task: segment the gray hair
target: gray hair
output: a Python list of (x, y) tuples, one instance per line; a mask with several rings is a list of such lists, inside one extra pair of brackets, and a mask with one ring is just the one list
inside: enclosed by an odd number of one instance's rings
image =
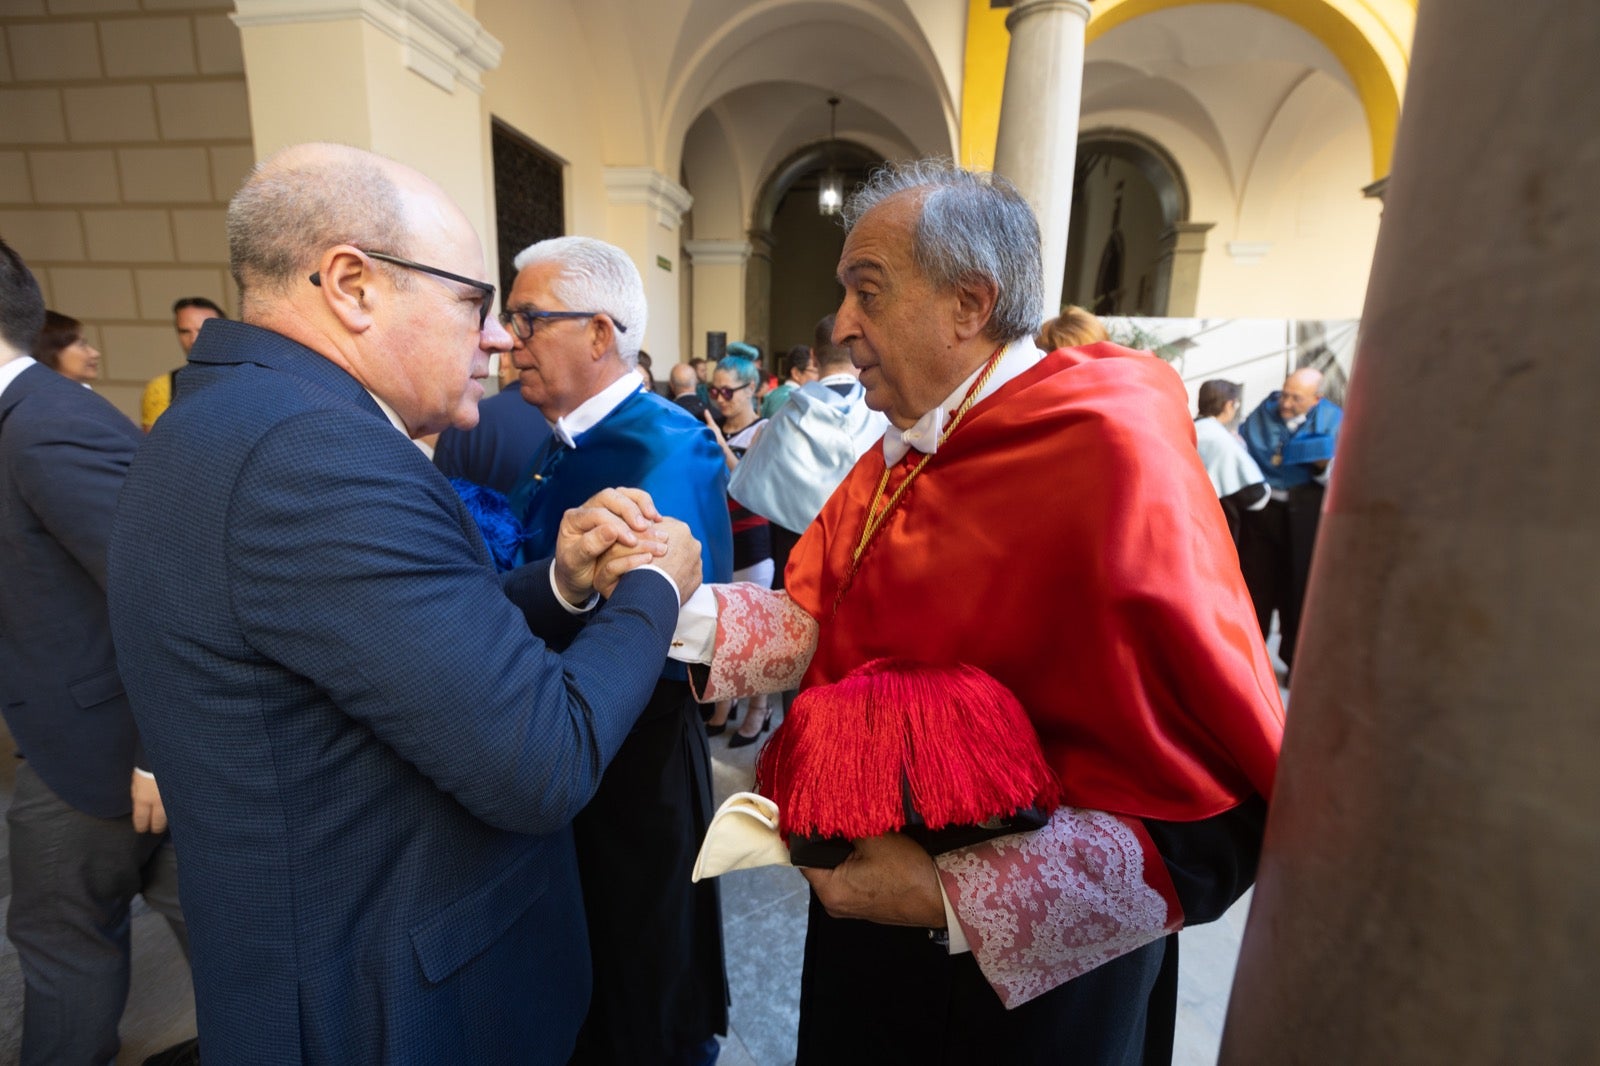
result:
[(590, 237), (568, 236), (544, 240), (527, 247), (514, 258), (514, 266), (519, 271), (535, 265), (554, 264), (560, 269), (550, 289), (570, 310), (605, 312), (617, 326), (616, 343), (622, 362), (635, 367), (648, 320), (648, 310), (641, 274), (627, 254), (614, 245)]
[[(311, 275), (322, 252), (335, 244), (349, 244), (362, 249), (405, 256), (409, 242), (408, 217), (400, 191), (379, 158), (348, 146), (320, 144), (293, 146), (257, 164), (228, 206), (227, 223), (231, 272), (241, 294), (241, 309), (247, 311), (259, 291), (280, 296)], [(398, 289), (409, 283), (404, 271), (394, 271)]]
[(920, 209), (912, 242), (915, 265), (931, 283), (943, 290), (977, 278), (995, 284), (998, 296), (986, 332), (991, 340), (1007, 342), (1036, 333), (1042, 319), (1043, 295), (1041, 241), (1038, 223), (1031, 206), (1011, 182), (1000, 175), (963, 169), (944, 159), (929, 159), (881, 167), (849, 197), (842, 211), (845, 228), (851, 229), (870, 211), (902, 193), (920, 194)]

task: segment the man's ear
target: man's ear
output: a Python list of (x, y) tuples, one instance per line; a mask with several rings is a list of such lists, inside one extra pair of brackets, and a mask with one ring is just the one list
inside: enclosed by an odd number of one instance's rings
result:
[(597, 361), (617, 347), (617, 337), (614, 324), (608, 314), (597, 314), (589, 320), (590, 330), (591, 358)]
[(955, 288), (956, 307), (955, 327), (957, 338), (962, 341), (970, 340), (983, 334), (992, 316), (998, 296), (998, 288), (991, 278), (969, 277), (957, 281)]
[(324, 304), (349, 332), (355, 334), (363, 333), (373, 325), (372, 299), (377, 294), (373, 291), (374, 267), (347, 244), (328, 249), (321, 260), (318, 278)]

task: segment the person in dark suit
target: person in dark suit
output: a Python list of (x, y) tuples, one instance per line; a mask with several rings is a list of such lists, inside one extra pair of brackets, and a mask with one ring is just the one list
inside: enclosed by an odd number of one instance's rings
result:
[(138, 893), (168, 919), (185, 949), (186, 935), (177, 897), (177, 876), (159, 789), (148, 771), (113, 649), (106, 603), (106, 550), (116, 498), (140, 438), (138, 428), (107, 401), (25, 355), (46, 317), (37, 282), (17, 254), (0, 241), (0, 544), (5, 562), (0, 589), (0, 705), (24, 761), (17, 768), (14, 797), (7, 814), (12, 885), (7, 927), (24, 975), (22, 1062), (62, 1064), (112, 1062), (119, 1051), (118, 1025), (129, 985), (129, 904)]
[(669, 385), (672, 394), (671, 399), (686, 411), (697, 421), (703, 421), (709, 407), (697, 391), (700, 383), (694, 363), (678, 363), (673, 365), (669, 372)]
[[(261, 162), (229, 204), (230, 261), (241, 295), (241, 321), (208, 324), (179, 380), (179, 400), (146, 438), (124, 488), (109, 549), (111, 622), (132, 704), (164, 791), (183, 868), (202, 1059), (230, 1063), (562, 1063), (570, 1053), (590, 995), (589, 955), (570, 826), (648, 700), (662, 666), (681, 600), (699, 584), (699, 546), (681, 523), (658, 518), (647, 496), (610, 490), (564, 516), (553, 559), (497, 575), (474, 523), (448, 482), (409, 439), (474, 422), (490, 354), (511, 344), (495, 318), (481, 244), (465, 216), (438, 186), (412, 169), (352, 147), (299, 144)], [(619, 540), (637, 549), (622, 566), (599, 566), (600, 551)]]
[(551, 436), (550, 426), (538, 412), (523, 401), (516, 388), (502, 386), (502, 391), (480, 402), (480, 421), (471, 431), (449, 427), (440, 434), (434, 450), (433, 463), (446, 477), (458, 477), (507, 495), (511, 493), (543, 453)]

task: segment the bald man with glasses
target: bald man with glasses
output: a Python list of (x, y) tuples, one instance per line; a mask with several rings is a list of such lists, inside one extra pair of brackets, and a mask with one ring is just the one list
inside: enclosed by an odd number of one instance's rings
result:
[[(229, 204), (230, 261), (241, 295), (241, 321), (207, 324), (179, 381), (179, 400), (147, 437), (124, 484), (110, 540), (108, 594), (113, 635), (135, 719), (161, 787), (182, 867), (202, 1061), (237, 1063), (566, 1063), (588, 1006), (590, 968), (570, 820), (586, 805), (655, 689), (681, 599), (699, 583), (700, 547), (681, 523), (657, 521), (646, 499), (611, 491), (562, 517), (550, 559), (497, 575), (476, 525), (448, 483), (407, 439), (474, 423), (490, 356), (512, 342), (493, 316), (482, 247), (467, 218), (434, 182), (403, 165), (342, 145), (296, 145), (262, 162)], [(616, 541), (637, 549), (627, 566), (598, 570), (597, 552)]]

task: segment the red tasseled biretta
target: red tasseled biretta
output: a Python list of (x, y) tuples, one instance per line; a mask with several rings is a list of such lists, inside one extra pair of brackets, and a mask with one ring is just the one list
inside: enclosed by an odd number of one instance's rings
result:
[(904, 829), (907, 822), (902, 782), (915, 811), (930, 830), (976, 823), (1034, 806), (1049, 810), (1058, 805), (1058, 783), (1043, 756), (1037, 734), (1019, 702), (1009, 690), (985, 672), (967, 665), (943, 666), (882, 657), (858, 667), (837, 682), (807, 690), (795, 700), (784, 722), (761, 752), (757, 769), (757, 790), (778, 803), (780, 834), (855, 839)]

